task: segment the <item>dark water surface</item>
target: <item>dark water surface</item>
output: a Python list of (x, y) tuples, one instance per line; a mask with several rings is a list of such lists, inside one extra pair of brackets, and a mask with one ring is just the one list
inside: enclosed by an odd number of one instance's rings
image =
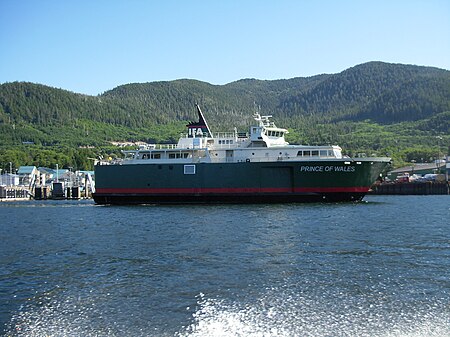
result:
[(9, 336), (390, 336), (450, 336), (450, 196), (369, 196), (360, 204), (315, 204), (195, 206), (96, 206), (90, 201), (54, 201), (0, 202), (0, 333)]

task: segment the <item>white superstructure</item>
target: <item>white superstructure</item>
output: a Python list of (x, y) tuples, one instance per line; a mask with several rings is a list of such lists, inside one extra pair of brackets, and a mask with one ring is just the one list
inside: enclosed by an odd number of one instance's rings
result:
[(141, 145), (138, 150), (123, 151), (126, 156), (124, 160), (116, 161), (111, 164), (128, 164), (187, 163), (208, 163), (261, 162), (322, 160), (342, 159), (342, 149), (338, 146), (321, 146), (291, 145), (284, 139), (289, 130), (278, 127), (269, 119), (273, 116), (262, 116), (257, 112), (253, 116), (258, 125), (251, 126), (248, 133), (228, 132), (212, 133), (207, 125), (200, 109), (197, 105), (200, 121), (196, 123), (189, 123), (188, 128), (188, 133), (180, 138), (177, 144), (167, 144), (159, 145), (153, 144)]

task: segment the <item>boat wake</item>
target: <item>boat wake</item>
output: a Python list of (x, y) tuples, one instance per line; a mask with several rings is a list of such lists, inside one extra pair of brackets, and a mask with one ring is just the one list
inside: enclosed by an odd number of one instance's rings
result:
[(356, 302), (342, 298), (337, 302), (328, 303), (321, 300), (304, 297), (300, 295), (281, 293), (276, 289), (272, 289), (267, 295), (252, 303), (232, 303), (222, 300), (209, 299), (201, 294), (197, 311), (193, 315), (193, 323), (176, 336), (181, 337), (210, 336), (342, 336), (398, 337), (450, 336), (450, 314), (442, 303), (438, 303), (421, 307), (409, 308), (403, 305), (384, 303), (370, 304), (363, 301)]
[(130, 311), (116, 307), (112, 308), (96, 296), (62, 298), (58, 296), (45, 298), (23, 307), (12, 319), (6, 331), (6, 336), (28, 337), (43, 336), (53, 337), (74, 336), (170, 336), (185, 337), (208, 336), (322, 336), (395, 337), (437, 337), (450, 336), (450, 311), (443, 301), (435, 300), (425, 303), (402, 303), (390, 301), (386, 298), (377, 300), (362, 298), (346, 298), (342, 293), (327, 299), (326, 295), (321, 297), (292, 293), (283, 289), (272, 288), (267, 290), (266, 294), (253, 300), (233, 301), (209, 298), (201, 293), (197, 298), (197, 305), (184, 327), (169, 326), (162, 324), (153, 327), (152, 316)]

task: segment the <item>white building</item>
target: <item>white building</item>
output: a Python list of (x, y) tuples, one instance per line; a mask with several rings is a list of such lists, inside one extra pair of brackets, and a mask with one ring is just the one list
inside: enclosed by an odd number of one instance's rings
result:
[(18, 173), (20, 181), (20, 184), (26, 186), (32, 186), (36, 179), (39, 173), (38, 169), (34, 166), (20, 166), (17, 173)]
[(18, 186), (19, 184), (19, 175), (7, 173), (0, 176), (0, 186)]

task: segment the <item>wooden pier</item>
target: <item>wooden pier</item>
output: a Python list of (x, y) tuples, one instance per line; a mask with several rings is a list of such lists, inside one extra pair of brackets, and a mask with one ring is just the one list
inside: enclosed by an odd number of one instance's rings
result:
[(30, 199), (30, 191), (26, 187), (20, 186), (0, 186), (0, 201), (4, 201), (9, 200), (7, 201), (16, 200), (25, 200)]
[(62, 184), (59, 189), (53, 189), (49, 185), (45, 186), (36, 186), (33, 191), (23, 186), (0, 186), (0, 201), (7, 201), (28, 200), (32, 199), (37, 200), (51, 200), (49, 199), (58, 200), (76, 200), (90, 198), (90, 194), (86, 193), (86, 191), (82, 192), (80, 186), (67, 187), (64, 189), (62, 189)]

